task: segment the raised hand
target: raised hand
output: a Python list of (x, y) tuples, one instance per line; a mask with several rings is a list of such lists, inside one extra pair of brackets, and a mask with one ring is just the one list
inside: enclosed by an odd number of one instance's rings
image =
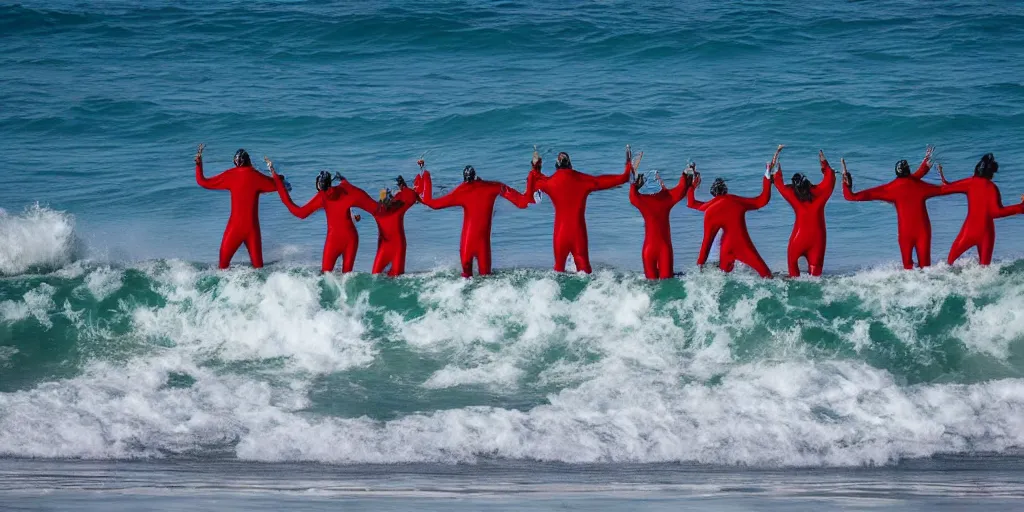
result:
[(539, 171), (542, 163), (542, 159), (540, 155), (536, 145), (535, 144), (532, 157), (531, 164), (532, 168)]
[(273, 162), (266, 156), (263, 157), (265, 163), (266, 163), (270, 172), (273, 177), (277, 177), (278, 175), (275, 170)]
[(201, 164), (202, 162), (202, 158), (203, 152), (205, 148), (205, 144), (203, 143), (199, 143), (197, 147), (197, 151), (194, 160), (196, 164)]
[(938, 164), (937, 167), (938, 171), (941, 181), (944, 185), (949, 183), (944, 175), (943, 168), (941, 164)]
[(842, 173), (842, 180), (844, 185), (852, 189), (853, 181), (852, 176), (849, 172), (846, 165), (845, 158), (841, 158), (841, 165), (843, 170)]
[(780, 154), (783, 149), (785, 146), (781, 144), (779, 145), (778, 145), (775, 153), (774, 154), (771, 162), (771, 166), (774, 167), (778, 163)]
[(425, 160), (421, 158), (417, 160), (417, 164), (421, 170), (422, 171), (426, 169), (424, 169), (425, 165)]

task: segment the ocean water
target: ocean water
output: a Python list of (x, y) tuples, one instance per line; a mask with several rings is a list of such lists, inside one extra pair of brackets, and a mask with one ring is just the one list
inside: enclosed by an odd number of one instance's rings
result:
[[(896, 159), (918, 161), (929, 143), (951, 177), (967, 176), (982, 153), (993, 151), (1003, 167), (996, 180), (1008, 205), (1024, 191), (1024, 7), (1015, 2), (880, 3), (745, 2), (381, 2), (0, 2), (0, 154), (4, 159), (0, 209), (0, 507), (24, 509), (325, 508), (541, 509), (706, 508), (737, 510), (899, 507), (924, 510), (978, 506), (1011, 510), (1023, 494), (1024, 420), (1024, 218), (999, 220), (995, 264), (984, 269), (971, 259), (911, 273), (899, 270), (893, 209), (886, 204), (844, 202), (838, 192), (828, 207), (829, 239), (825, 278), (759, 280), (747, 268), (730, 275), (694, 268), (702, 218), (681, 205), (672, 216), (678, 278), (651, 284), (641, 274), (642, 219), (621, 188), (593, 195), (588, 212), (594, 276), (551, 273), (551, 202), (522, 211), (500, 203), (494, 228), (495, 277), (467, 280), (457, 278), (458, 212), (415, 207), (408, 215), (410, 275), (394, 280), (367, 275), (377, 239), (372, 221), (359, 223), (362, 243), (354, 275), (319, 275), (324, 218), (294, 219), (272, 195), (262, 199), (261, 218), (268, 268), (252, 270), (241, 253), (229, 272), (213, 268), (228, 208), (227, 195), (197, 187), (191, 160), (196, 142), (206, 142), (208, 175), (227, 167), (236, 148), (272, 157), (304, 201), (320, 168), (339, 172), (371, 191), (416, 172), (415, 160), (424, 154), (438, 184), (454, 185), (468, 163), (483, 176), (523, 188), (534, 144), (547, 156), (565, 149), (582, 172), (619, 172), (625, 143), (645, 152), (643, 167), (673, 179), (693, 159), (706, 177), (724, 176), (734, 192), (754, 195), (775, 145), (784, 142), (783, 170), (817, 175), (816, 152), (822, 148), (835, 166), (845, 155), (859, 189), (889, 180)], [(792, 212), (777, 194), (766, 208), (748, 216), (753, 238), (773, 271), (783, 270)], [(931, 200), (934, 260), (942, 261), (966, 211), (962, 195)]]

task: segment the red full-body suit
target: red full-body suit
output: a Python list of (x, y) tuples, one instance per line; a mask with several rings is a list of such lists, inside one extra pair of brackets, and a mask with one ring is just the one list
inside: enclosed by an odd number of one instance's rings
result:
[(372, 213), (378, 228), (378, 248), (372, 268), (372, 274), (379, 274), (390, 265), (387, 275), (394, 277), (404, 273), (405, 268), (407, 244), (404, 226), (404, 218), (406, 213), (419, 199), (415, 191), (408, 187), (403, 187), (394, 195), (391, 205), (385, 206), (380, 203)]
[(673, 207), (686, 197), (688, 188), (687, 175), (683, 174), (676, 186), (670, 189), (662, 187), (661, 191), (651, 194), (642, 194), (635, 185), (629, 187), (629, 200), (640, 212), (643, 217), (645, 226), (645, 236), (642, 248), (642, 259), (645, 276), (649, 279), (664, 279), (674, 277), (674, 255), (671, 237), (670, 214)]
[(821, 161), (821, 168), (823, 175), (822, 181), (811, 189), (812, 200), (806, 202), (799, 200), (793, 188), (784, 184), (781, 172), (776, 172), (773, 181), (782, 196), (793, 208), (795, 216), (794, 226), (789, 241), (787, 253), (788, 272), (792, 278), (800, 275), (798, 263), (800, 257), (807, 259), (809, 272), (812, 276), (821, 276), (826, 247), (826, 231), (825, 206), (833, 192), (836, 180), (835, 173), (826, 161)]
[(321, 208), (325, 211), (327, 222), (327, 230), (323, 252), (321, 269), (324, 273), (333, 271), (339, 257), (343, 257), (342, 272), (352, 272), (359, 244), (358, 233), (352, 219), (351, 207), (360, 208), (372, 214), (377, 210), (378, 205), (366, 192), (345, 180), (325, 190), (321, 190), (303, 206), (299, 207), (292, 200), (286, 189), (282, 178), (278, 177), (275, 179), (279, 196), (290, 212), (303, 220)]
[(620, 186), (628, 182), (633, 165), (628, 161), (622, 174), (593, 176), (568, 168), (557, 169), (551, 176), (543, 175), (538, 168), (531, 169), (528, 180), (527, 197), (532, 196), (534, 189), (543, 192), (550, 198), (555, 211), (553, 237), (554, 271), (564, 272), (567, 258), (571, 254), (578, 270), (587, 273), (592, 272), (589, 256), (589, 248), (585, 215), (587, 199), (591, 193)]
[(948, 193), (942, 187), (924, 182), (921, 178), (929, 171), (930, 167), (927, 162), (923, 162), (918, 170), (906, 177), (898, 177), (889, 183), (854, 193), (847, 184), (843, 182), (843, 195), (847, 201), (883, 201), (894, 205), (897, 213), (898, 239), (904, 269), (913, 269), (913, 257), (912, 252), (916, 250), (919, 267), (931, 266), (931, 257), (930, 253), (932, 230), (926, 204), (927, 199)]
[(980, 264), (987, 265), (991, 263), (995, 240), (995, 226), (994, 219), (1024, 213), (1024, 203), (1004, 207), (1001, 200), (1001, 194), (996, 184), (984, 177), (975, 176), (944, 185), (945, 193), (964, 193), (968, 198), (968, 213), (962, 228), (953, 243), (947, 261), (951, 265), (965, 252), (973, 247), (977, 247)]
[(219, 268), (227, 269), (233, 256), (243, 242), (246, 246), (252, 266), (260, 269), (263, 265), (261, 234), (258, 215), (259, 198), (260, 194), (273, 193), (276, 189), (274, 180), (250, 166), (235, 167), (209, 178), (204, 177), (202, 160), (197, 160), (195, 170), (197, 183), (205, 189), (220, 190), (229, 190), (231, 199), (231, 209), (228, 222), (223, 237), (219, 252)]
[(459, 185), (446, 195), (436, 198), (432, 194), (432, 183), (429, 171), (424, 171), (420, 177), (420, 201), (432, 209), (440, 209), (458, 206), (463, 209), (463, 223), (460, 242), (460, 255), (463, 277), (473, 277), (473, 258), (477, 260), (479, 275), (487, 275), (491, 273), (491, 233), (495, 202), (499, 196), (506, 199), (519, 208), (526, 208), (530, 203), (529, 197), (502, 183), (477, 179)]
[(771, 181), (767, 178), (763, 178), (761, 194), (754, 198), (741, 197), (731, 194), (721, 194), (706, 202), (695, 200), (695, 188), (691, 187), (688, 192), (688, 207), (704, 212), (704, 235), (697, 264), (703, 266), (707, 260), (715, 237), (722, 231), (719, 267), (726, 272), (731, 272), (737, 260), (754, 269), (763, 278), (771, 275), (768, 267), (757, 251), (750, 237), (745, 220), (746, 212), (763, 208), (769, 202), (771, 194)]

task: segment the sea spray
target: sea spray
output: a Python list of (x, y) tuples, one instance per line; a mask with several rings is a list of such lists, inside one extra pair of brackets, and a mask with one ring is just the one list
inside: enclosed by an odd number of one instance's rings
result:
[(18, 456), (112, 458), (212, 455), (264, 461), (387, 462), (470, 462), (486, 458), (531, 459), (573, 462), (689, 462), (775, 466), (806, 466), (880, 464), (943, 453), (1011, 452), (1024, 444), (1024, 382), (1020, 360), (1024, 328), (1014, 315), (1024, 289), (1024, 267), (1018, 262), (986, 268), (971, 264), (909, 272), (886, 266), (849, 275), (797, 280), (761, 280), (749, 274), (693, 271), (678, 279), (650, 283), (637, 274), (602, 271), (588, 277), (531, 270), (503, 271), (489, 278), (463, 280), (451, 269), (391, 279), (363, 274), (323, 275), (305, 266), (225, 271), (170, 259), (123, 267), (78, 262), (51, 274), (20, 276), (2, 281), (0, 309), (0, 454)]
[(11, 214), (0, 208), (0, 275), (14, 275), (24, 273), (32, 269), (51, 270), (61, 267), (73, 259), (77, 244), (74, 231), (75, 223), (73, 216), (35, 204), (25, 209), (23, 213), (16, 215)]

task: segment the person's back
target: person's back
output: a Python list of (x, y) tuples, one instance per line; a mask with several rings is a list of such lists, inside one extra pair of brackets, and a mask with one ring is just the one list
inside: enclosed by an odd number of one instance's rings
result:
[[(672, 277), (674, 273), (674, 256), (671, 233), (670, 215), (672, 208), (686, 196), (689, 185), (688, 174), (684, 172), (676, 186), (671, 189), (667, 188), (658, 176), (660, 191), (650, 194), (640, 193), (646, 181), (644, 175), (636, 173), (629, 191), (629, 202), (639, 210), (644, 220), (645, 235), (641, 253), (645, 276), (649, 279), (663, 279)], [(688, 171), (693, 171), (695, 167), (691, 165)]]
[(951, 265), (964, 253), (972, 247), (977, 247), (980, 265), (990, 265), (993, 256), (995, 240), (995, 219), (1024, 213), (1024, 196), (1021, 197), (1022, 203), (1004, 207), (998, 186), (992, 181), (999, 168), (993, 154), (989, 153), (984, 155), (975, 167), (974, 176), (953, 182), (947, 182), (940, 165), (939, 169), (945, 193), (964, 193), (967, 197), (968, 212), (962, 227), (951, 248), (947, 261)]
[(227, 269), (235, 252), (244, 242), (249, 253), (252, 265), (257, 269), (263, 266), (261, 235), (258, 215), (260, 194), (276, 192), (277, 188), (274, 180), (255, 169), (251, 164), (248, 153), (241, 149), (236, 152), (234, 159), (235, 167), (209, 178), (205, 177), (203, 170), (202, 153), (204, 147), (201, 143), (195, 158), (196, 167), (195, 171), (197, 184), (206, 189), (229, 191), (231, 209), (219, 252), (219, 268)]
[(393, 277), (404, 274), (407, 244), (404, 223), (405, 214), (419, 199), (419, 195), (412, 189), (407, 186), (401, 176), (397, 178), (399, 190), (392, 198), (383, 197), (373, 214), (378, 230), (378, 247), (371, 273), (378, 274), (390, 265), (388, 275)]
[(342, 236), (350, 237), (357, 232), (353, 219), (352, 208), (359, 208), (369, 212), (375, 211), (377, 207), (376, 202), (364, 191), (353, 185), (343, 178), (340, 183), (323, 192), (323, 205), (327, 218), (328, 236), (332, 236), (332, 232)]
[[(603, 175), (589, 175), (574, 170), (567, 153), (559, 153), (556, 160), (556, 172), (550, 176), (543, 175), (540, 170), (541, 162), (538, 153), (534, 153), (533, 167), (530, 172), (527, 187), (527, 196), (531, 196), (534, 190), (544, 192), (551, 200), (554, 210), (553, 250), (555, 259), (554, 269), (559, 272), (564, 272), (567, 259), (571, 254), (578, 270), (587, 273), (592, 272), (589, 257), (589, 243), (585, 216), (587, 199), (592, 192), (609, 189), (627, 183), (634, 166), (631, 150), (627, 145), (625, 170), (621, 174)], [(642, 157), (642, 152), (636, 162)]]
[(714, 197), (705, 203), (703, 210), (705, 215), (705, 222), (710, 228), (722, 230), (722, 243), (733, 237), (739, 237), (744, 240), (750, 241), (746, 223), (746, 213), (754, 208), (748, 203), (750, 199), (727, 193)]

